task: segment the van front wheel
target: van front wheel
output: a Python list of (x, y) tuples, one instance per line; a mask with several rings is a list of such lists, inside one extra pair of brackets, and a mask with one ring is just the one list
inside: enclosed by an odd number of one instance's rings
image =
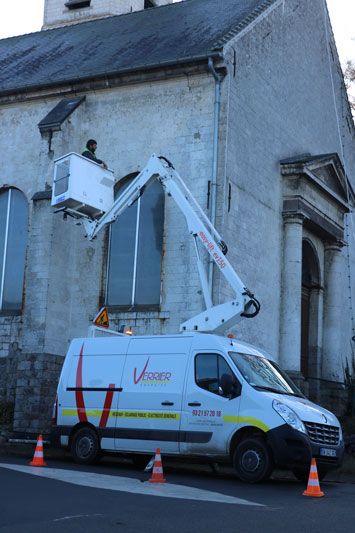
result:
[(71, 441), (71, 451), (75, 462), (82, 464), (92, 464), (98, 459), (100, 451), (99, 441), (96, 432), (92, 429), (88, 427), (85, 427), (78, 430), (74, 435)]
[(252, 483), (257, 483), (267, 479), (271, 474), (273, 468), (273, 464), (269, 448), (263, 440), (255, 438), (250, 438), (240, 442), (235, 451), (233, 461), (234, 467), (238, 476), (242, 481)]

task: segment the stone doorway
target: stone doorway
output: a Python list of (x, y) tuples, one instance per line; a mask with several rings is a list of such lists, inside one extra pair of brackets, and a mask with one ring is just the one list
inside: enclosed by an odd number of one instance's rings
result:
[[(322, 322), (322, 318), (321, 314), (323, 293), (320, 282), (320, 267), (317, 253), (311, 242), (307, 240), (303, 240), (302, 245), (302, 279), (301, 302), (301, 372), (305, 378), (320, 378), (321, 345), (322, 343), (319, 326)], [(309, 379), (309, 393), (312, 399), (316, 400), (318, 393), (318, 388), (319, 382), (315, 379)]]

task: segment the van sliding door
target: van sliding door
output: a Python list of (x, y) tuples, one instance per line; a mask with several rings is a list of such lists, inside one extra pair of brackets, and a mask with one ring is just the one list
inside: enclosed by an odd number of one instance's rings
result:
[(122, 391), (119, 396), (118, 415), (116, 421), (116, 449), (127, 451), (134, 451), (154, 453), (158, 446), (163, 452), (178, 453), (179, 444), (180, 420), (183, 388), (187, 357), (186, 353), (179, 352), (179, 341), (172, 339), (166, 339), (160, 343), (153, 339), (136, 339), (132, 338), (126, 360), (123, 374)]

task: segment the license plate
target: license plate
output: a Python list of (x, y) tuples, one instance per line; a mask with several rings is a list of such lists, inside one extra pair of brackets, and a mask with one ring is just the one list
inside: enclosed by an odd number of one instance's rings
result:
[(332, 449), (322, 448), (320, 448), (320, 454), (321, 456), (336, 457), (336, 450)]

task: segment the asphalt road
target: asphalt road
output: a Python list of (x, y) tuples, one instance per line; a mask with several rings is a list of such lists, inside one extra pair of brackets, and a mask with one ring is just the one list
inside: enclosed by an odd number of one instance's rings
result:
[(85, 467), (77, 465), (69, 460), (46, 460), (47, 467), (28, 467), (29, 459), (0, 456), (0, 533), (50, 533), (73, 531), (77, 533), (136, 532), (220, 532), (225, 531), (254, 533), (284, 531), (288, 533), (355, 532), (355, 484), (349, 483), (321, 482), (321, 489), (326, 495), (322, 498), (303, 497), (304, 484), (290, 479), (273, 479), (261, 485), (245, 485), (230, 475), (212, 473), (205, 468), (200, 470), (170, 466), (164, 467), (165, 484), (152, 484), (147, 481), (152, 475), (136, 469), (129, 463), (107, 458), (100, 465)]

